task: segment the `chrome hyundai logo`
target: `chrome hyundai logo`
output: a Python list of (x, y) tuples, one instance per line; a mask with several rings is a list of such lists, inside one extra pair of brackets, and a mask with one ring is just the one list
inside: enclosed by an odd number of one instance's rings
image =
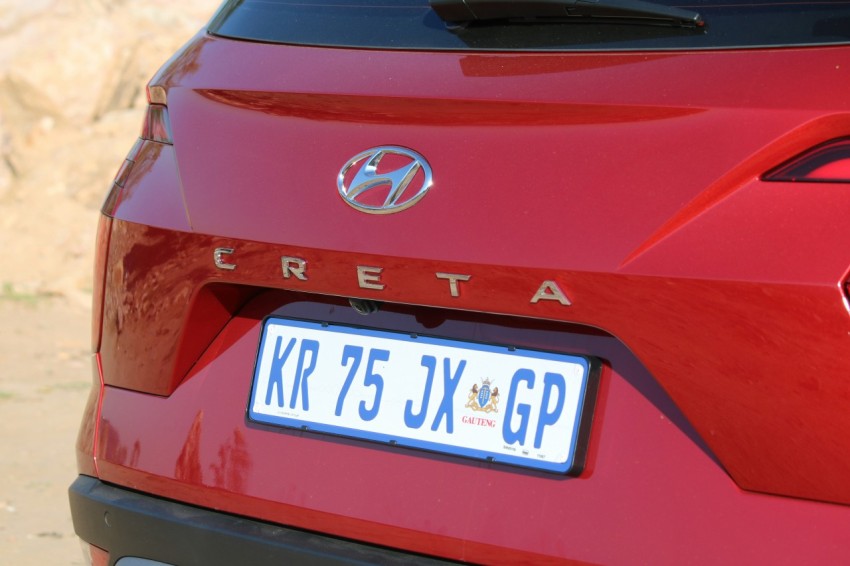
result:
[(341, 197), (353, 208), (367, 213), (380, 214), (399, 212), (411, 206), (420, 200), (432, 186), (432, 173), (429, 164), (419, 153), (397, 146), (384, 146), (367, 150), (357, 155), (347, 162), (340, 171), (338, 177), (338, 187)]

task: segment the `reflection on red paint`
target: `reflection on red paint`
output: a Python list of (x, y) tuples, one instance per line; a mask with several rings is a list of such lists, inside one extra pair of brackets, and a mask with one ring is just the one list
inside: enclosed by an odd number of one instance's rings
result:
[(195, 484), (203, 484), (203, 474), (201, 466), (201, 439), (203, 423), (203, 411), (199, 411), (193, 420), (175, 466), (174, 477), (179, 480)]

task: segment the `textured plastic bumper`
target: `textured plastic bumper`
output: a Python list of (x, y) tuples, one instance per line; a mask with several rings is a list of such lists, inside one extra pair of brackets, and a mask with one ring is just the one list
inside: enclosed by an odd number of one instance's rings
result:
[(137, 557), (181, 566), (202, 565), (206, 566), (244, 564), (449, 564), (442, 561), (324, 536), (185, 505), (112, 486), (87, 476), (80, 476), (70, 487), (71, 510), (76, 533), (87, 542), (109, 551), (111, 565), (125, 557)]

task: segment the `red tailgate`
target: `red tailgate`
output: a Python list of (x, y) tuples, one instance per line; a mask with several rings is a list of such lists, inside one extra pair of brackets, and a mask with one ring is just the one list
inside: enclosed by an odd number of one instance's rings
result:
[[(211, 486), (229, 511), (356, 538), (462, 559), (567, 557), (596, 562), (627, 558), (632, 551), (659, 561), (741, 536), (738, 530), (763, 523), (778, 558), (801, 549), (800, 538), (817, 537), (826, 556), (839, 532), (798, 533), (842, 510), (797, 501), (794, 518), (779, 519), (785, 500), (744, 493), (737, 488), (850, 504), (850, 453), (846, 449), (850, 324), (841, 289), (850, 257), (837, 243), (846, 240), (850, 193), (844, 185), (765, 183), (759, 176), (807, 148), (848, 133), (846, 48), (678, 53), (530, 55), (386, 52), (262, 45), (201, 37), (181, 55), (180, 64), (153, 81), (166, 87), (174, 145), (137, 163), (114, 224), (108, 264), (126, 283), (107, 289), (102, 352), (105, 394), (99, 464), (102, 478), (208, 504)], [(518, 471), (429, 454), (248, 424), (245, 415), (262, 318), (272, 313), (592, 356), (604, 364), (586, 472), (576, 479)], [(389, 145), (411, 149), (428, 159), (434, 186), (416, 205), (396, 214), (369, 215), (346, 205), (336, 188), (337, 174), (350, 159), (366, 149)], [(387, 302), (378, 314), (360, 318), (346, 306), (348, 296)], [(602, 524), (624, 538), (602, 551), (593, 537)], [(642, 535), (669, 531), (668, 548), (653, 555)], [(186, 216), (162, 222), (162, 202), (185, 203)], [(303, 262), (303, 277), (285, 275), (280, 258)], [(214, 250), (225, 249), (236, 270), (224, 270), (214, 264)], [(193, 334), (199, 320), (218, 324), (207, 337)], [(158, 328), (154, 342), (124, 329)], [(141, 389), (160, 395), (143, 398), (119, 388)], [(155, 455), (144, 450), (155, 437), (160, 444)], [(516, 516), (524, 517), (523, 536), (517, 534)], [(364, 286), (363, 266), (376, 278)], [(454, 290), (445, 274), (461, 275)]]

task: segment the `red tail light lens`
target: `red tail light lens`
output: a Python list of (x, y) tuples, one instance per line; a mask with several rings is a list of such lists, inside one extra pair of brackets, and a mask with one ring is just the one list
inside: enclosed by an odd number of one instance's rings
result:
[(804, 182), (850, 183), (850, 138), (844, 138), (828, 142), (813, 148), (764, 175), (764, 180), (769, 181)]
[(147, 98), (149, 103), (162, 105), (167, 107), (167, 92), (164, 86), (158, 85), (148, 85), (147, 90)]
[(123, 193), (123, 189), (129, 178), (137, 157), (141, 151), (143, 142), (148, 141), (170, 145), (173, 145), (171, 128), (168, 113), (166, 91), (162, 86), (148, 86), (148, 104), (142, 125), (140, 138), (133, 147), (120, 167), (116, 175), (111, 189), (102, 208), (102, 212), (108, 216), (113, 216)]
[(102, 314), (109, 240), (111, 235), (112, 219), (107, 216), (101, 216), (98, 223), (96, 240), (95, 257), (95, 267), (93, 280), (92, 337), (92, 352), (99, 352), (100, 344), (102, 328)]
[(148, 85), (147, 90), (148, 105), (142, 129), (142, 139), (167, 144), (172, 144), (172, 135), (167, 106), (167, 91), (163, 86), (157, 85)]
[(147, 110), (142, 129), (142, 139), (153, 141), (166, 144), (173, 144), (167, 106), (155, 104), (149, 104)]
[(109, 563), (109, 556), (108, 552), (93, 545), (89, 544), (81, 540), (81, 544), (83, 552), (83, 556), (85, 563), (91, 566), (107, 566)]

